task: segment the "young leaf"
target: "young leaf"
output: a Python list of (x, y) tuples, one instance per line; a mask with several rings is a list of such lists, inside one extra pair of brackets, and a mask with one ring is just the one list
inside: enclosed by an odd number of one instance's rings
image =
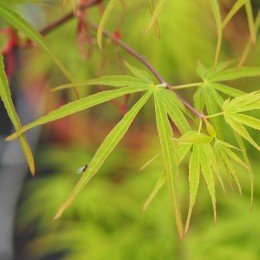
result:
[(145, 209), (146, 210), (153, 200), (158, 193), (159, 191), (165, 183), (166, 181), (166, 176), (165, 171), (164, 171), (159, 178), (154, 187), (154, 188), (145, 202), (142, 208), (141, 212), (144, 213)]
[(222, 25), (220, 9), (219, 5), (218, 0), (210, 0), (213, 13), (215, 18), (217, 29), (217, 34), (218, 38), (217, 41), (217, 45), (215, 54), (214, 67), (216, 67), (218, 62), (221, 47), (222, 37)]
[[(115, 75), (113, 76), (103, 76), (95, 79), (91, 79), (81, 83), (77, 83), (76, 85), (79, 86), (102, 85), (116, 87), (135, 86), (145, 86), (150, 87), (151, 85), (144, 80), (136, 77), (123, 75)], [(53, 88), (53, 91), (56, 91), (65, 89), (75, 87), (75, 85), (76, 84), (64, 84)]]
[(110, 0), (106, 7), (106, 8), (102, 16), (98, 27), (97, 34), (97, 42), (100, 49), (101, 51), (102, 47), (102, 38), (105, 25), (106, 24), (109, 17), (112, 11), (118, 2), (118, 0)]
[(222, 29), (224, 29), (224, 28), (229, 22), (233, 17), (245, 3), (245, 2), (249, 0), (237, 0), (230, 11), (227, 15), (223, 21), (222, 25)]
[(209, 77), (208, 78), (209, 81), (214, 82), (227, 81), (234, 80), (247, 77), (255, 77), (260, 76), (260, 67), (241, 67), (240, 69), (234, 68), (225, 70), (221, 72), (216, 74)]
[(245, 7), (248, 21), (249, 29), (252, 43), (255, 44), (256, 40), (256, 33), (254, 21), (253, 13), (252, 9), (251, 0), (247, 0), (245, 3)]
[(159, 136), (161, 147), (162, 155), (166, 172), (168, 187), (169, 185), (170, 195), (173, 203), (175, 214), (175, 218), (178, 231), (179, 235), (182, 240), (183, 237), (183, 226), (178, 196), (177, 192), (178, 188), (177, 184), (177, 176), (178, 170), (176, 152), (175, 154), (173, 143), (171, 140), (172, 136), (172, 131), (171, 127), (164, 104), (164, 102), (161, 97), (159, 88), (154, 89), (154, 97), (156, 117), (157, 129)]
[(126, 87), (118, 89), (100, 92), (84, 98), (74, 101), (62, 106), (59, 108), (50, 112), (50, 113), (24, 126), (15, 133), (10, 136), (5, 140), (10, 141), (18, 137), (22, 133), (28, 130), (37, 126), (41, 125), (60, 119), (75, 113), (79, 112), (108, 101), (115, 98), (131, 93), (133, 93), (148, 90), (148, 88), (142, 87)]
[(191, 217), (193, 208), (194, 206), (197, 195), (198, 188), (199, 186), (200, 172), (199, 153), (198, 146), (196, 145), (194, 145), (192, 154), (190, 159), (189, 166), (189, 181), (190, 195), (190, 199), (189, 206), (188, 215), (185, 227), (185, 234), (186, 234), (188, 230)]
[(158, 17), (162, 11), (165, 6), (167, 2), (167, 0), (158, 0), (156, 5), (154, 9), (154, 11), (152, 15), (152, 19), (151, 19), (150, 23), (147, 28), (146, 31), (147, 33), (151, 28), (151, 27), (155, 25), (158, 19)]
[(198, 147), (199, 160), (201, 169), (206, 183), (209, 191), (210, 196), (212, 201), (214, 217), (214, 225), (216, 222), (217, 215), (216, 212), (216, 203), (215, 186), (213, 174), (211, 166), (211, 162), (208, 160), (206, 160), (207, 156), (205, 148), (205, 145), (197, 145)]
[(87, 169), (75, 187), (73, 191), (69, 197), (62, 205), (53, 219), (58, 219), (72, 202), (74, 201), (77, 196), (87, 184), (90, 180), (98, 171), (104, 162), (114, 149), (119, 142), (123, 137), (127, 131), (140, 110), (150, 97), (152, 93), (151, 91), (148, 91), (131, 109), (130, 111), (126, 113), (122, 120), (117, 124), (107, 136), (95, 154), (93, 158), (89, 164)]
[[(18, 30), (24, 33), (27, 37), (33, 41), (49, 55), (56, 64), (67, 79), (76, 85), (75, 81), (73, 77), (70, 73), (64, 66), (57, 58), (53, 53), (52, 51), (41, 35), (25, 20), (17, 13), (15, 12), (11, 9), (6, 4), (2, 2), (0, 6), (0, 17), (2, 18), (9, 24)], [(78, 97), (79, 95), (77, 87), (74, 87), (74, 91), (76, 96)]]
[[(0, 98), (1, 98), (3, 102), (8, 115), (16, 131), (18, 131), (21, 127), (20, 121), (15, 109), (12, 99), (7, 77), (5, 73), (3, 57), (1, 53), (0, 58)], [(21, 135), (19, 139), (22, 148), (32, 175), (34, 175), (35, 171), (35, 167), (33, 155), (29, 145), (24, 135)]]

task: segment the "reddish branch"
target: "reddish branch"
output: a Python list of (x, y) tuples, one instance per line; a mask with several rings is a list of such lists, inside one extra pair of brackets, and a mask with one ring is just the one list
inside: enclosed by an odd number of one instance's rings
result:
[[(109, 38), (119, 45), (127, 52), (138, 60), (145, 65), (148, 69), (156, 78), (162, 85), (171, 90), (173, 89), (168, 88), (171, 86), (147, 60), (140, 54), (135, 50), (132, 48), (119, 38), (117, 37), (113, 34), (108, 31), (104, 30), (103, 33), (104, 36)], [(48, 25), (46, 27), (39, 31), (42, 35), (46, 35), (65, 23), (69, 20), (75, 17), (73, 11), (71, 11), (71, 12), (67, 14), (59, 19)], [(188, 102), (182, 97), (176, 94), (178, 97), (189, 110), (195, 115), (199, 118), (202, 119), (204, 118), (204, 115), (198, 111)], [(78, 8), (81, 10), (85, 10), (102, 2), (102, 0), (93, 0), (91, 1), (86, 3), (79, 6)], [(88, 21), (89, 25), (96, 31), (98, 27), (99, 26), (91, 21)]]

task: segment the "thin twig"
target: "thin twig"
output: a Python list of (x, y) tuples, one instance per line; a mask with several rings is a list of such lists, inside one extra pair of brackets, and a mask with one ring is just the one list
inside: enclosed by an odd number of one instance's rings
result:
[[(111, 33), (104, 29), (103, 34), (104, 36), (109, 38), (119, 45), (127, 52), (138, 60), (146, 66), (153, 75), (157, 78), (160, 83), (168, 89), (173, 91), (171, 88), (172, 85), (167, 82), (159, 73), (144, 57), (131, 47), (128, 45), (123, 41), (117, 38)], [(176, 94), (177, 96), (190, 111), (199, 118), (204, 118), (204, 115), (198, 111), (188, 102), (182, 97), (181, 96)], [(97, 30), (98, 26), (98, 25), (93, 22), (89, 20), (88, 19), (88, 24), (95, 30)]]
[[(43, 29), (39, 30), (39, 33), (43, 35), (46, 35), (50, 33), (56, 29), (60, 26), (64, 24), (68, 21), (75, 17), (75, 15), (74, 11), (71, 11), (63, 16), (57, 20), (49, 24), (45, 27)], [(81, 4), (78, 8), (79, 11), (85, 10), (96, 5), (97, 5), (103, 1), (101, 0), (93, 0), (89, 2), (84, 3), (86, 4)]]

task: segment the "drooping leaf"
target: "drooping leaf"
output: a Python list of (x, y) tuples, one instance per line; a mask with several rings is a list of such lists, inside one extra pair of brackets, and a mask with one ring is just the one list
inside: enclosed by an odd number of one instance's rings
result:
[[(148, 83), (143, 79), (137, 78), (137, 77), (122, 75), (115, 75), (113, 76), (103, 76), (95, 79), (91, 79), (81, 83), (76, 84), (78, 86), (82, 86), (101, 85), (117, 87), (134, 86), (146, 86), (148, 87), (152, 85)], [(75, 84), (64, 84), (53, 88), (53, 91), (56, 91), (74, 87), (75, 85)]]
[(154, 25), (158, 21), (158, 17), (162, 11), (165, 6), (167, 2), (167, 0), (158, 0), (154, 9), (154, 12), (153, 12), (151, 20), (146, 30), (147, 33)]
[(223, 181), (221, 176), (220, 171), (217, 160), (216, 156), (212, 147), (211, 144), (205, 144), (204, 146), (204, 150), (205, 149), (208, 161), (211, 163), (212, 168), (216, 175), (224, 192), (225, 192), (225, 189)]
[(179, 235), (182, 240), (183, 237), (183, 226), (178, 196), (177, 192), (178, 188), (177, 176), (178, 170), (177, 159), (172, 140), (171, 141), (172, 135), (172, 131), (171, 127), (163, 101), (161, 97), (159, 86), (154, 91), (154, 97), (156, 117), (157, 129), (159, 136), (161, 147), (162, 154), (164, 165), (166, 171), (167, 181), (169, 187), (171, 199), (174, 207), (176, 223)]
[[(17, 131), (21, 128), (21, 124), (18, 116), (16, 112), (15, 107), (13, 103), (7, 77), (5, 73), (4, 63), (2, 53), (0, 56), (0, 97), (2, 100), (8, 115), (16, 131)], [(33, 176), (35, 172), (35, 165), (33, 155), (29, 145), (25, 136), (21, 135), (19, 139), (23, 151), (29, 166), (31, 172)]]
[(126, 87), (118, 89), (100, 92), (84, 98), (74, 101), (62, 106), (59, 108), (50, 112), (50, 113), (22, 127), (18, 132), (11, 135), (7, 138), (8, 141), (12, 140), (18, 137), (22, 133), (28, 130), (37, 126), (51, 122), (65, 117), (75, 113), (79, 112), (108, 101), (121, 96), (132, 93), (148, 90), (150, 88), (144, 87)]
[(206, 150), (205, 149), (205, 145), (196, 145), (198, 150), (200, 166), (206, 183), (207, 185), (212, 202), (213, 207), (214, 219), (214, 223), (216, 223), (217, 214), (216, 213), (216, 201), (215, 188), (215, 184), (212, 170), (211, 166), (211, 162), (209, 160), (205, 160), (205, 158), (207, 158)]
[[(6, 22), (19, 31), (23, 32), (29, 39), (33, 41), (49, 55), (56, 64), (67, 79), (72, 82), (76, 86), (75, 80), (71, 74), (58, 59), (54, 54), (48, 45), (40, 34), (25, 20), (17, 13), (10, 8), (7, 4), (2, 2), (0, 6), (0, 17), (4, 19)], [(77, 87), (74, 87), (74, 91), (76, 96), (77, 96), (78, 98), (79, 94)]]
[(234, 135), (240, 148), (243, 155), (244, 159), (246, 163), (249, 174), (250, 184), (251, 193), (250, 200), (250, 209), (252, 210), (253, 205), (254, 189), (254, 179), (253, 172), (247, 153), (247, 151), (244, 145), (242, 138), (234, 131)]
[(146, 210), (153, 200), (158, 193), (159, 191), (165, 183), (166, 181), (166, 176), (165, 171), (164, 171), (159, 178), (154, 187), (152, 191), (145, 202), (142, 208), (141, 212), (144, 213), (145, 209)]
[(189, 226), (193, 208), (196, 200), (198, 188), (199, 187), (200, 171), (199, 152), (198, 147), (196, 144), (193, 148), (193, 151), (190, 159), (189, 166), (189, 179), (190, 199), (189, 206), (188, 215), (185, 227), (185, 234), (187, 233)]
[(96, 152), (93, 158), (89, 164), (87, 169), (77, 184), (69, 197), (62, 205), (53, 219), (58, 219), (68, 207), (75, 199), (77, 196), (87, 184), (90, 180), (98, 171), (104, 162), (114, 149), (119, 142), (123, 137), (127, 131), (140, 110), (148, 100), (152, 93), (153, 92), (149, 91), (143, 95), (141, 99), (127, 112), (123, 118), (112, 130), (107, 136), (99, 148)]
[(100, 20), (97, 32), (97, 42), (100, 49), (101, 51), (102, 47), (102, 39), (104, 28), (110, 16), (112, 11), (118, 2), (118, 0), (109, 0), (109, 1), (103, 14), (102, 15), (101, 20)]
[(217, 45), (215, 54), (214, 67), (216, 67), (218, 62), (221, 47), (222, 39), (222, 25), (220, 9), (219, 5), (218, 0), (210, 0), (211, 5), (213, 13), (215, 18), (217, 29), (217, 37), (218, 37), (217, 41)]

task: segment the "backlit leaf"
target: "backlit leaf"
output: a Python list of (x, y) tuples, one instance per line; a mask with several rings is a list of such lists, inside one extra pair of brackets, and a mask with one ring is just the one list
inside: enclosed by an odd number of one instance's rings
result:
[(245, 4), (245, 6), (248, 22), (249, 29), (252, 43), (255, 44), (256, 40), (256, 32), (255, 28), (253, 12), (251, 2), (251, 0), (247, 0)]

